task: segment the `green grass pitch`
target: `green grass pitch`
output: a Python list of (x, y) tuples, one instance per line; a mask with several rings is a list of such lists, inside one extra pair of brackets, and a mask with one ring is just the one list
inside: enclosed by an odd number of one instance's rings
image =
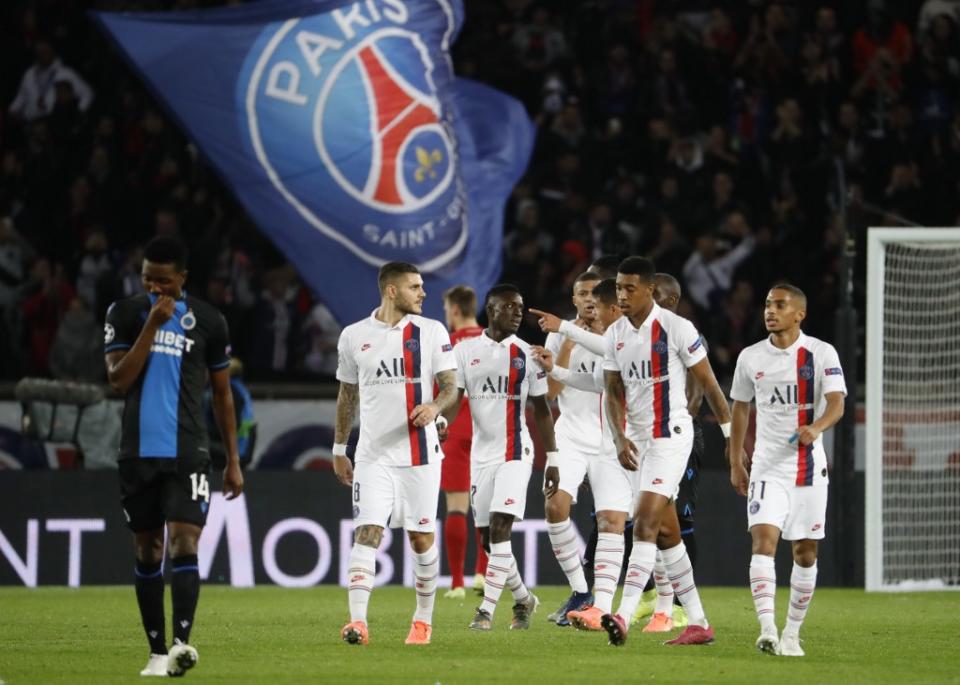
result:
[[(510, 603), (503, 602), (490, 634), (477, 634), (466, 628), (477, 602), (472, 595), (463, 603), (437, 597), (433, 644), (421, 648), (403, 645), (414, 603), (413, 590), (399, 587), (379, 588), (373, 592), (370, 614), (371, 644), (364, 648), (340, 642), (338, 632), (346, 618), (346, 590), (330, 587), (296, 590), (267, 587), (245, 590), (212, 585), (203, 587), (193, 639), (201, 657), (198, 666), (185, 677), (195, 683), (425, 683), (524, 683), (731, 682), (763, 685), (844, 683), (960, 683), (960, 593), (867, 594), (860, 590), (818, 588), (802, 635), (807, 656), (798, 660), (761, 655), (752, 647), (758, 631), (748, 588), (703, 588), (702, 596), (718, 638), (713, 646), (673, 648), (661, 646), (662, 637), (632, 632), (624, 648), (607, 646), (605, 635), (555, 627), (545, 619), (566, 594), (561, 587), (537, 588), (542, 603), (530, 632), (509, 632)], [(143, 683), (137, 674), (148, 657), (132, 587), (0, 589), (0, 679), (7, 684)], [(783, 587), (777, 597), (778, 621), (782, 626), (788, 595)]]

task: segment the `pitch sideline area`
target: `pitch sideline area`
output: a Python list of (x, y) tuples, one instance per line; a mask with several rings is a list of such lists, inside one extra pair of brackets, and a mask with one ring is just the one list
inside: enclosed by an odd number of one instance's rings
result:
[[(579, 632), (547, 623), (546, 616), (566, 594), (561, 587), (538, 587), (542, 603), (530, 632), (509, 632), (509, 603), (500, 606), (491, 634), (477, 634), (466, 629), (478, 600), (470, 596), (462, 603), (438, 597), (432, 646), (408, 647), (403, 644), (415, 602), (411, 588), (377, 588), (371, 602), (371, 645), (364, 647), (347, 646), (337, 638), (346, 617), (346, 592), (332, 586), (293, 591), (269, 586), (246, 590), (212, 585), (202, 587), (194, 639), (201, 662), (187, 677), (191, 682), (228, 683), (419, 683), (650, 682), (797, 683), (960, 682), (960, 658), (956, 642), (960, 631), (960, 593), (865, 594), (862, 590), (818, 589), (803, 630), (805, 659), (766, 657), (753, 649), (757, 626), (748, 588), (703, 588), (702, 593), (718, 642), (710, 647), (661, 647), (663, 637), (632, 632), (625, 648), (610, 648), (601, 634)], [(137, 674), (148, 656), (132, 587), (89, 587), (75, 590), (60, 588), (0, 588), (0, 679), (8, 685), (27, 683), (143, 683)], [(782, 623), (789, 595), (783, 587), (777, 597), (778, 625)]]

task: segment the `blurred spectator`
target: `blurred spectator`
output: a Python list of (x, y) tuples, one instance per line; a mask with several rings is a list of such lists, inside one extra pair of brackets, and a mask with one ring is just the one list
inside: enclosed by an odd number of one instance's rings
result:
[(102, 382), (105, 378), (105, 367), (103, 363), (103, 329), (83, 300), (76, 296), (70, 302), (61, 322), (58, 327), (50, 350), (49, 367), (54, 377), (63, 380), (86, 382)]
[(909, 30), (905, 23), (896, 20), (889, 11), (885, 0), (868, 0), (867, 24), (855, 32), (852, 43), (853, 55), (853, 66), (859, 78), (854, 87), (854, 94), (859, 95), (873, 91), (879, 96), (880, 101), (891, 99), (899, 93), (903, 86), (902, 71), (904, 65), (911, 59), (913, 50), (913, 40)]
[(738, 265), (750, 256), (756, 243), (741, 212), (733, 212), (727, 218), (730, 232), (740, 236), (740, 242), (736, 247), (725, 252), (725, 243), (712, 234), (706, 234), (697, 238), (693, 252), (683, 267), (683, 274), (690, 297), (701, 309), (708, 310), (718, 308), (732, 285), (732, 277)]
[(23, 318), (30, 358), (32, 373), (46, 375), (49, 370), (49, 354), (56, 333), (62, 319), (75, 294), (74, 290), (64, 278), (63, 267), (60, 263), (52, 264), (46, 257), (38, 257), (32, 265), (30, 280), (27, 285), (28, 295), (22, 304)]
[(307, 349), (304, 359), (304, 367), (313, 374), (331, 377), (335, 375), (338, 360), (337, 347), (340, 333), (342, 329), (328, 308), (321, 302), (317, 300), (311, 309), (304, 322), (303, 328), (307, 342)]
[(252, 312), (253, 325), (251, 335), (249, 354), (249, 364), (252, 372), (263, 378), (281, 378), (294, 369), (293, 356), (296, 341), (295, 334), (299, 329), (299, 323), (294, 304), (294, 291), (290, 286), (291, 277), (286, 269), (275, 269), (264, 275), (264, 288)]
[(523, 69), (533, 73), (539, 73), (554, 65), (557, 61), (564, 57), (566, 52), (566, 41), (562, 33), (551, 24), (551, 16), (549, 10), (544, 5), (537, 5), (531, 13), (531, 20), (527, 23), (519, 24), (513, 36), (513, 42), (519, 64)]
[(68, 90), (71, 98), (76, 98), (77, 108), (81, 111), (87, 111), (93, 99), (93, 92), (89, 85), (71, 68), (61, 62), (49, 41), (40, 39), (35, 48), (35, 62), (25, 71), (16, 95), (9, 108), (11, 115), (29, 122), (52, 113), (57, 102), (59, 89), (61, 99), (66, 98)]
[(92, 310), (96, 310), (99, 306), (97, 298), (97, 283), (104, 275), (112, 271), (113, 265), (107, 252), (108, 246), (105, 234), (99, 230), (91, 233), (87, 238), (80, 261), (76, 284), (77, 293), (87, 307)]
[(960, 0), (925, 0), (920, 10), (917, 25), (917, 35), (922, 36), (926, 34), (937, 17), (942, 16), (948, 17), (956, 23), (960, 23)]

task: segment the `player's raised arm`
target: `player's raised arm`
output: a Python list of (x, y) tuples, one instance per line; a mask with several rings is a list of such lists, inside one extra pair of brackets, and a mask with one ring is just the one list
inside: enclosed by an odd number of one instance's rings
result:
[(161, 294), (156, 299), (140, 331), (132, 345), (128, 343), (124, 345), (120, 339), (111, 337), (117, 331), (122, 329), (122, 322), (114, 320), (121, 315), (117, 307), (111, 307), (107, 315), (107, 338), (105, 342), (107, 375), (109, 383), (114, 390), (122, 394), (127, 392), (143, 371), (156, 333), (172, 316), (175, 308), (175, 298)]

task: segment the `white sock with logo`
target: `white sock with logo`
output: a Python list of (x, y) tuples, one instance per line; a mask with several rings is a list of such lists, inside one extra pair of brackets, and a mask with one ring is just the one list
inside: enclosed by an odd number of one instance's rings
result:
[(621, 572), (625, 542), (623, 533), (599, 533), (594, 560), (594, 592), (595, 596), (594, 607), (607, 614), (612, 612), (612, 604)]
[(657, 550), (656, 543), (634, 540), (633, 547), (629, 560), (622, 598), (617, 612), (627, 625), (629, 625), (641, 598), (647, 582), (653, 570)]
[(802, 567), (794, 562), (791, 578), (790, 605), (787, 614), (787, 618), (784, 633), (790, 633), (797, 635), (804, 620), (815, 589), (818, 569), (816, 562), (810, 567)]
[(663, 561), (661, 552), (658, 550), (656, 561), (653, 574), (657, 592), (657, 596), (655, 608), (655, 613), (661, 613), (666, 615), (672, 617), (674, 603), (674, 592)]
[(512, 552), (511, 543), (507, 542), (491, 543), (488, 558), (487, 572), (484, 579), (484, 596), (480, 608), (493, 616), (501, 594), (507, 580), (515, 571), (515, 564)]
[(776, 578), (775, 560), (773, 556), (754, 554), (751, 558), (749, 570), (751, 592), (756, 612), (763, 634), (776, 634), (775, 613)]
[(349, 556), (348, 577), (348, 597), (351, 621), (367, 622), (367, 609), (374, 583), (375, 575), (375, 569), (376, 549), (359, 543), (354, 543)]
[(583, 593), (588, 591), (580, 557), (577, 532), (570, 518), (557, 523), (548, 523), (548, 532), (554, 554), (567, 578), (571, 588), (574, 592)]
[(663, 562), (674, 593), (681, 603), (686, 611), (690, 624), (707, 628), (708, 624), (694, 579), (692, 566), (683, 541), (680, 544), (672, 548), (661, 551)]
[(435, 600), (437, 581), (440, 569), (438, 549), (434, 543), (425, 553), (413, 555), (416, 566), (415, 571), (415, 585), (417, 597), (417, 607), (413, 620), (431, 624)]

